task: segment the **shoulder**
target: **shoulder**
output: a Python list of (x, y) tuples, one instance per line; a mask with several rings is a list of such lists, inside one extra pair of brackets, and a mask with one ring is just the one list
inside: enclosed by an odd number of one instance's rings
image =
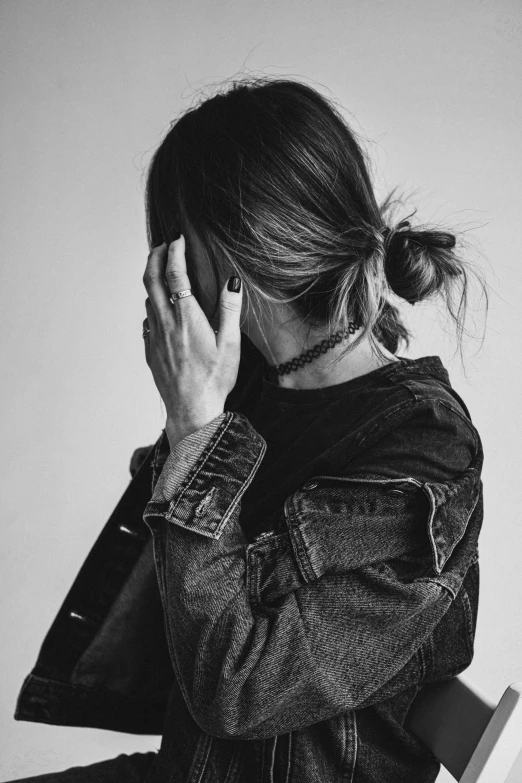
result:
[(438, 355), (425, 356), (407, 363), (400, 362), (391, 371), (388, 377), (393, 385), (401, 388), (415, 415), (425, 409), (429, 409), (432, 403), (444, 406), (453, 415), (460, 417), (469, 431), (476, 435), (470, 413), (463, 399), (452, 386), (448, 372)]
[(480, 448), (480, 437), (467, 412), (456, 397), (436, 385), (431, 385), (423, 393), (403, 399), (383, 414), (361, 443), (356, 455), (345, 464), (350, 473), (370, 472), (392, 478), (410, 476), (424, 482), (430, 481), (443, 482), (453, 478), (465, 470), (473, 463)]

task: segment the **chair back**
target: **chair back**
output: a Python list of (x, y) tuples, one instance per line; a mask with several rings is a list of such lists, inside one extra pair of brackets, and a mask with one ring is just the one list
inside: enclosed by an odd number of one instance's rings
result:
[(442, 764), (459, 783), (504, 783), (522, 747), (522, 682), (515, 682), (506, 689), (497, 706), (476, 685), (462, 675), (449, 680), (426, 685), (416, 697), (408, 714), (405, 726), (429, 748)]

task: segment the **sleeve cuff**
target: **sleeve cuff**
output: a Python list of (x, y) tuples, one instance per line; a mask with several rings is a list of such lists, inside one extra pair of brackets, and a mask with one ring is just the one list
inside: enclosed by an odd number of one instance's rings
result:
[(181, 440), (170, 452), (165, 462), (161, 473), (155, 485), (151, 499), (153, 503), (170, 502), (197, 462), (202, 453), (209, 444), (213, 436), (226, 416), (226, 411), (198, 430)]
[(168, 457), (154, 493), (144, 511), (143, 518), (153, 534), (160, 532), (164, 527), (162, 520), (214, 539), (219, 539), (231, 518), (239, 512), (241, 497), (253, 479), (266, 451), (266, 442), (242, 413), (227, 411), (197, 432), (179, 442)]

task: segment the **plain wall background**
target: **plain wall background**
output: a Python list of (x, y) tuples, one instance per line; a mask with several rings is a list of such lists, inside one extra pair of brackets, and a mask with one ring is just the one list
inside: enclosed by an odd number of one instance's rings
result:
[(143, 201), (144, 168), (170, 122), (212, 85), (246, 72), (303, 79), (340, 103), (356, 131), (365, 133), (374, 163), (379, 196), (396, 184), (411, 192), (420, 217), (467, 229), (474, 262), (480, 265), (491, 288), (485, 343), (481, 348), (484, 303), (477, 298), (467, 326), (476, 337), (465, 342), (466, 378), (452, 340), (451, 323), (438, 306), (406, 307), (405, 314), (418, 336), (408, 356), (439, 355), (468, 406), (484, 446), (485, 519), (481, 541), (481, 601), (474, 662), (466, 673), (497, 701), (508, 684), (522, 678), (521, 501), (519, 465), (521, 379), (520, 154), (521, 5), (513, 0), (393, 0), (298, 2), (123, 0), (4, 0), (0, 5), (2, 304), (2, 549), (0, 706), (2, 779), (38, 774), (159, 746), (160, 738), (17, 722), (13, 719), (16, 697), (48, 629), (89, 550), (130, 479), (128, 464), (134, 448), (154, 443), (164, 425), (164, 410), (145, 360), (141, 334), (146, 293), (141, 280), (147, 256)]

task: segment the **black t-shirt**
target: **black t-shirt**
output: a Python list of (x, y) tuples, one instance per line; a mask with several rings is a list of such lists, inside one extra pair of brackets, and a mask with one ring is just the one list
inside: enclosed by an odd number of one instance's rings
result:
[[(463, 471), (472, 461), (476, 440), (468, 413), (461, 399), (451, 388), (447, 372), (438, 356), (429, 356), (412, 359), (402, 357), (369, 373), (335, 385), (314, 389), (297, 389), (280, 387), (266, 377), (267, 362), (255, 348), (249, 355), (256, 368), (244, 385), (239, 399), (225, 409), (242, 412), (267, 443), (267, 450), (256, 473), (241, 499), (240, 523), (249, 543), (258, 533), (279, 527), (286, 498), (313, 475), (354, 475), (370, 470), (386, 478), (414, 477), (421, 481), (445, 481)], [(427, 406), (411, 406), (412, 416), (368, 449), (359, 440), (358, 424), (384, 405), (389, 405), (389, 395), (398, 388), (394, 373), (399, 364), (401, 369), (401, 379), (418, 376), (436, 379), (446, 390), (451, 389), (455, 407), (434, 402)]]

